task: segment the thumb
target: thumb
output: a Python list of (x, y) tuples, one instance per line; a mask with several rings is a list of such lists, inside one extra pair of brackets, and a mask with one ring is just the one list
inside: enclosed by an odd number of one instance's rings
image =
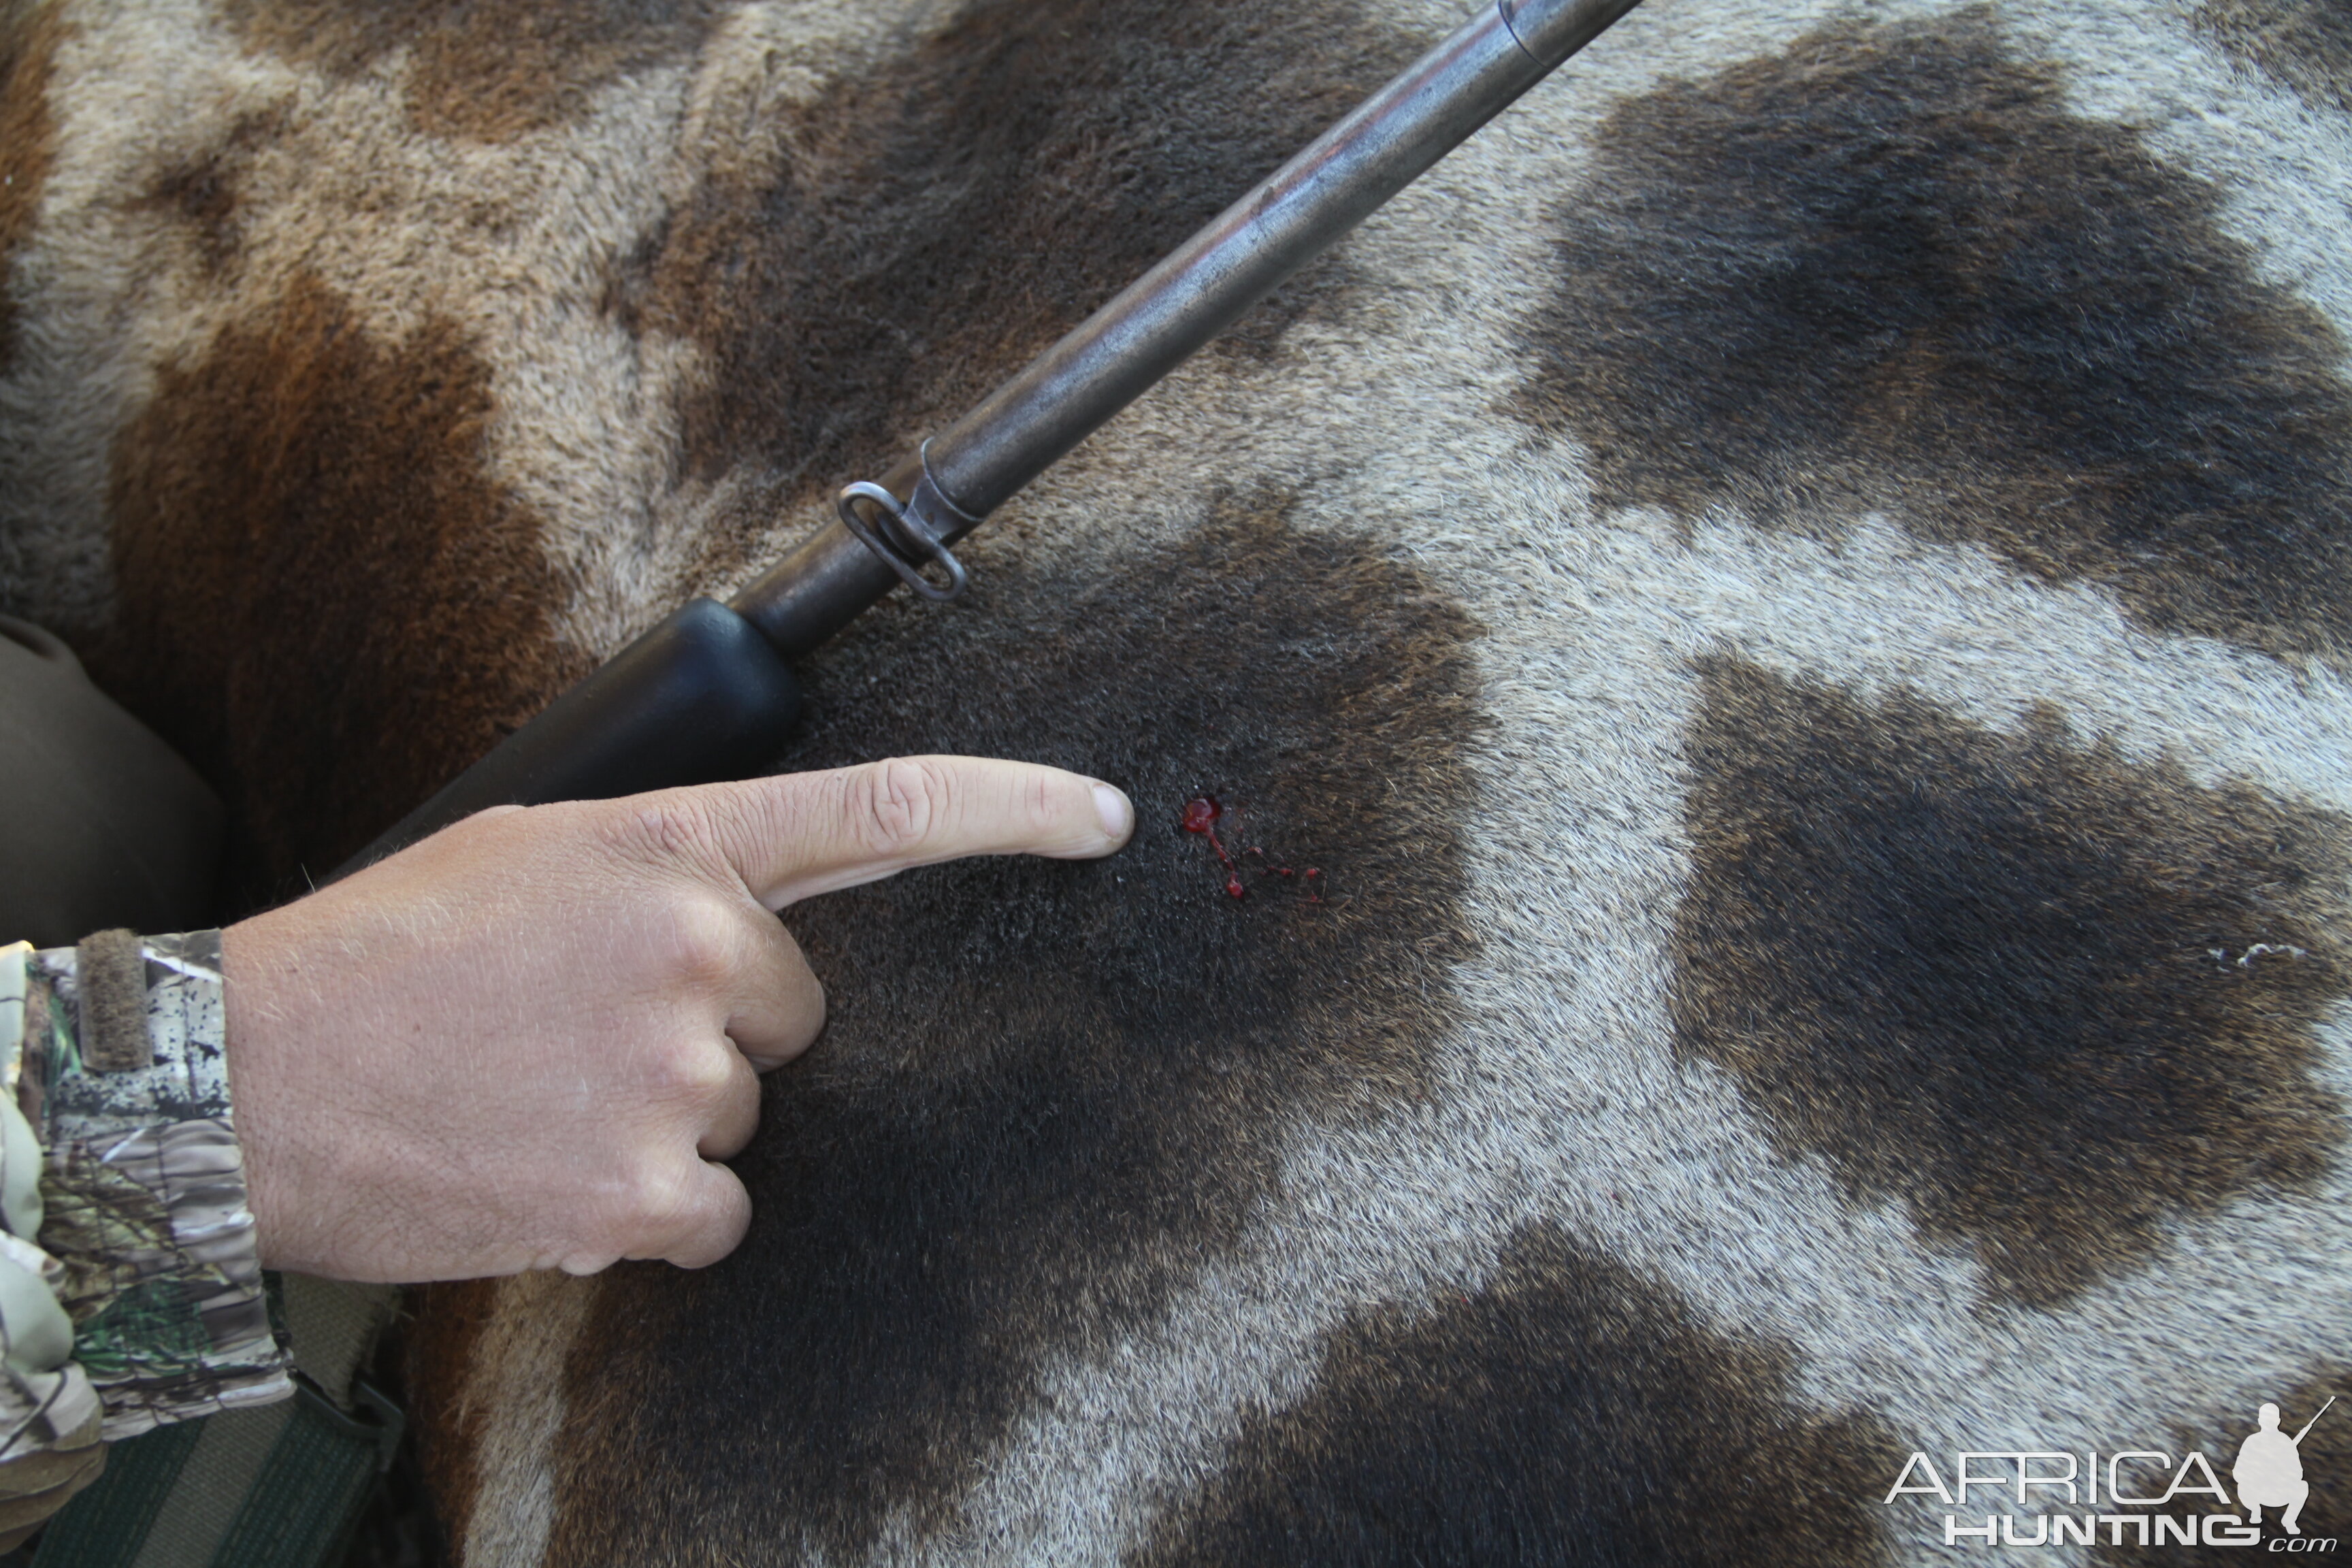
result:
[(1096, 858), (1121, 847), (1133, 831), (1133, 811), (1124, 794), (1108, 784), (1054, 767), (951, 755), (890, 759), (843, 769), (770, 777), (697, 790), (717, 847), (759, 900), (773, 910), (814, 895), (880, 879), (908, 868), (978, 855), (1027, 853), (1064, 858)]

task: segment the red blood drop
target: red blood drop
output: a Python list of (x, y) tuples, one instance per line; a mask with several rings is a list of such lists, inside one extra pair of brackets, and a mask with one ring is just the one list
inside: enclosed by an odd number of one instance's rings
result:
[(1205, 837), (1227, 876), (1223, 891), (1235, 901), (1247, 898), (1246, 886), (1240, 873), (1243, 863), (1252, 857), (1257, 858), (1259, 876), (1271, 875), (1299, 881), (1307, 904), (1324, 903), (1319, 884), (1325, 874), (1318, 868), (1309, 868), (1301, 874), (1289, 866), (1277, 864), (1262, 845), (1253, 845), (1231, 852), (1221, 839), (1215, 826), (1230, 815), (1215, 796), (1204, 794), (1187, 800), (1179, 824), (1185, 832)]

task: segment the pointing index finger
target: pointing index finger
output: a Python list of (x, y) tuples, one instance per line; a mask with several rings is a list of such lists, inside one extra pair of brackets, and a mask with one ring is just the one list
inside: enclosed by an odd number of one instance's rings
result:
[(783, 775), (714, 787), (709, 801), (719, 848), (757, 898), (772, 910), (818, 893), (871, 881), (912, 867), (980, 855), (1026, 853), (1063, 858), (1099, 858), (1122, 847), (1132, 832), (1134, 812), (1123, 794), (1108, 784), (1060, 769), (1009, 761), (953, 756), (894, 758), (826, 772)]

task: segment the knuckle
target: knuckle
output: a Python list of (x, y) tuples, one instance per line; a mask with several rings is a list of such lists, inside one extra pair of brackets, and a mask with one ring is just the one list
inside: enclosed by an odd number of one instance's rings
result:
[(1020, 792), (1020, 804), (1024, 813), (1024, 826), (1035, 836), (1045, 836), (1062, 826), (1062, 800), (1057, 780), (1051, 774), (1040, 772), (1024, 780)]
[(732, 1087), (736, 1071), (729, 1058), (732, 1049), (708, 1039), (677, 1041), (657, 1052), (654, 1070), (656, 1090), (667, 1098), (698, 1105), (716, 1101)]
[(692, 1216), (698, 1187), (694, 1172), (674, 1159), (648, 1159), (639, 1166), (628, 1186), (625, 1222), (634, 1232), (645, 1237), (661, 1237)]
[(673, 900), (664, 912), (656, 938), (656, 960), (663, 973), (673, 984), (695, 992), (727, 985), (740, 966), (744, 945), (740, 914), (710, 898), (689, 896)]
[(703, 1166), (707, 1177), (700, 1184), (693, 1208), (673, 1229), (664, 1254), (670, 1261), (686, 1268), (703, 1268), (733, 1251), (748, 1231), (751, 1214), (750, 1197), (739, 1181), (722, 1166)]
[(894, 858), (915, 853), (929, 839), (948, 803), (949, 789), (944, 776), (920, 760), (898, 758), (870, 764), (857, 775), (851, 800), (853, 826), (863, 847), (879, 858)]

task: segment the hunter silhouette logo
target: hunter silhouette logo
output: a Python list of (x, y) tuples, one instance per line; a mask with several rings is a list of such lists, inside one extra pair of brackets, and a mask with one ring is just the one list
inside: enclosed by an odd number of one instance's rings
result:
[[(2165, 1451), (1960, 1451), (1944, 1472), (1926, 1452), (1912, 1452), (1882, 1502), (1891, 1505), (1906, 1495), (1934, 1499), (1953, 1510), (1942, 1516), (1942, 1543), (1995, 1546), (2093, 1545), (2263, 1546), (2263, 1510), (2279, 1510), (2276, 1525), (2286, 1533), (2269, 1539), (2267, 1552), (2296, 1553), (2334, 1552), (2336, 1538), (2305, 1536), (2299, 1521), (2311, 1489), (2303, 1467), (2302, 1441), (2336, 1400), (2333, 1394), (2292, 1436), (2281, 1429), (2281, 1408), (2271, 1402), (2259, 1406), (2257, 1429), (2243, 1439), (2230, 1474), (2238, 1494), (2235, 1503), (2205, 1455), (2190, 1451), (2178, 1461)], [(1972, 1489), (1987, 1489), (2018, 1512), (1965, 1516)]]
[(2299, 1444), (2336, 1399), (2332, 1394), (2326, 1404), (2291, 1438), (2279, 1432), (2280, 1412), (2276, 1404), (2263, 1403), (2258, 1413), (2259, 1429), (2243, 1440), (2232, 1474), (2250, 1523), (2259, 1525), (2263, 1506), (2284, 1509), (2280, 1523), (2292, 1535), (2301, 1535), (2298, 1519), (2310, 1492), (2304, 1475)]

